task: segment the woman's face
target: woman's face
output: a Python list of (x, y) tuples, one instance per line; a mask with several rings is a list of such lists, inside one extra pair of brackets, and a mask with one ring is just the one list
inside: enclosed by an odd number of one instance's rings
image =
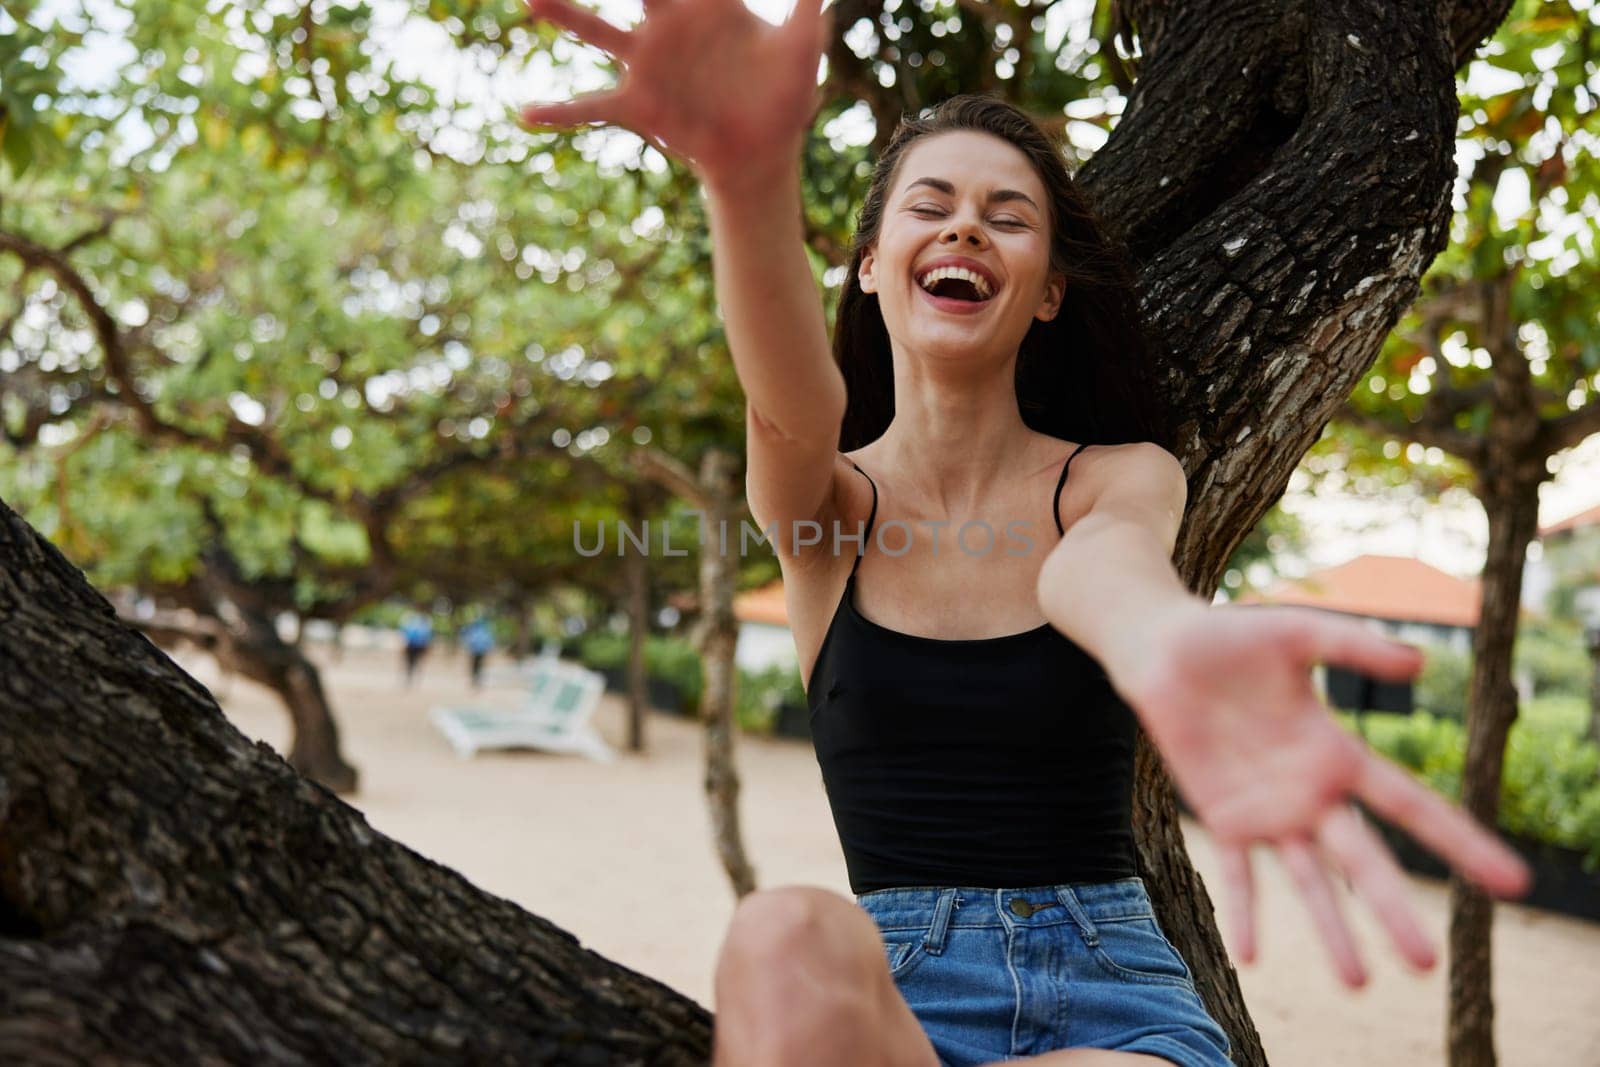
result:
[[(1049, 203), (1043, 184), (1025, 155), (1007, 141), (986, 133), (961, 130), (921, 138), (904, 153), (885, 202), (879, 236), (860, 262), (859, 277), (863, 291), (877, 294), (886, 327), (897, 350), (934, 359), (1013, 359), (1034, 318), (1049, 322), (1058, 313), (1064, 289), (1063, 275), (1049, 271), (1050, 235)], [(965, 268), (983, 277), (979, 286), (956, 278), (932, 281), (933, 293), (922, 282), (931, 268), (952, 257), (965, 261)]]

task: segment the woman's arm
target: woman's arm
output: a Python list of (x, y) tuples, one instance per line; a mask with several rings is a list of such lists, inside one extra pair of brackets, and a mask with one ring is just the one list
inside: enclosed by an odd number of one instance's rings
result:
[(747, 398), (746, 496), (753, 516), (763, 529), (771, 528), (773, 549), (795, 557), (795, 522), (820, 519), (830, 498), (846, 398), (844, 379), (831, 356), (821, 300), (805, 252), (798, 169), (792, 156), (786, 169), (768, 180), (751, 174), (738, 186), (707, 183), (716, 292), (736, 373)]
[(1107, 450), (1086, 476), (1089, 506), (1042, 565), (1037, 592), (1046, 618), (1099, 660), (1110, 681), (1136, 714), (1194, 812), (1214, 837), (1225, 876), (1236, 956), (1254, 959), (1254, 890), (1248, 849), (1258, 843), (1273, 847), (1302, 894), (1344, 981), (1359, 987), (1366, 974), (1325, 867), (1330, 861), (1372, 907), (1403, 957), (1419, 969), (1432, 966), (1436, 955), (1409, 902), (1404, 876), (1386, 846), (1351, 803), (1358, 799), (1438, 854), (1466, 878), (1501, 896), (1521, 895), (1530, 884), (1527, 866), (1494, 835), (1342, 728), (1313, 690), (1310, 671), (1316, 663), (1338, 663), (1387, 680), (1410, 680), (1423, 665), (1419, 649), (1375, 633), (1355, 620), (1303, 608), (1206, 604), (1185, 589), (1170, 560), (1185, 499), (1183, 470), (1176, 459), (1157, 446), (1144, 443)]
[(713, 243), (713, 274), (735, 370), (747, 399), (748, 442), (747, 495), (759, 523), (776, 525), (776, 547), (786, 551), (794, 520), (818, 518), (829, 499), (845, 402), (844, 379), (832, 361), (822, 303), (805, 252), (798, 159), (818, 102), (816, 80), (820, 57), (831, 35), (832, 17), (819, 0), (800, 0), (780, 27), (765, 22), (736, 0), (646, 0), (644, 21), (627, 31), (566, 0), (528, 0), (529, 10), (617, 57), (627, 69), (619, 88), (571, 100), (525, 107), (522, 118), (529, 125), (566, 126), (595, 121), (626, 127), (689, 164), (705, 186)]
[(1092, 494), (1089, 511), (1074, 522), (1041, 566), (1037, 589), (1041, 610), (1053, 625), (1094, 657), (1113, 680), (1131, 679), (1148, 660), (1154, 628), (1204, 611), (1207, 604), (1184, 586), (1171, 561), (1187, 498), (1187, 478), (1179, 461), (1159, 445), (1142, 442), (1103, 449), (1080, 479)]

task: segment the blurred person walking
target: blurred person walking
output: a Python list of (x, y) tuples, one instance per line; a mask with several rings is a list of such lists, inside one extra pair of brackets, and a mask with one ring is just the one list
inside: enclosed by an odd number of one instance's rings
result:
[(485, 618), (480, 616), (467, 625), (462, 632), (462, 640), (470, 656), (470, 674), (471, 684), (474, 689), (481, 688), (483, 664), (488, 653), (493, 650), (495, 643), (492, 631)]
[(411, 611), (402, 622), (401, 629), (404, 639), (404, 657), (405, 683), (408, 688), (413, 682), (418, 666), (431, 645), (433, 634), (432, 622), (427, 616), (417, 611)]

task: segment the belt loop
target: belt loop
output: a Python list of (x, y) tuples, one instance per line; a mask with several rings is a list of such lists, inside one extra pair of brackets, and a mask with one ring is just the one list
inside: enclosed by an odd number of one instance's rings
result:
[(931, 927), (925, 939), (925, 945), (928, 952), (934, 955), (941, 955), (944, 949), (951, 915), (956, 902), (957, 891), (954, 887), (941, 890), (935, 906)]
[(1098, 930), (1084, 908), (1075, 892), (1069, 884), (1056, 887), (1058, 897), (1066, 907), (1073, 920), (1078, 926), (1087, 946), (1093, 948), (1098, 946), (1099, 939)]

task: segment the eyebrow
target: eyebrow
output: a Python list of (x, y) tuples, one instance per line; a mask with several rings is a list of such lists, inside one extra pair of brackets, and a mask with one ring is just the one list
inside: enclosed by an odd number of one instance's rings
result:
[[(1024, 201), (1036, 211), (1040, 210), (1037, 204), (1023, 192), (1012, 189), (997, 189), (989, 194), (989, 202)], [(955, 194), (955, 186), (948, 181), (931, 177), (924, 177), (911, 182), (906, 191), (925, 185), (948, 195)]]

